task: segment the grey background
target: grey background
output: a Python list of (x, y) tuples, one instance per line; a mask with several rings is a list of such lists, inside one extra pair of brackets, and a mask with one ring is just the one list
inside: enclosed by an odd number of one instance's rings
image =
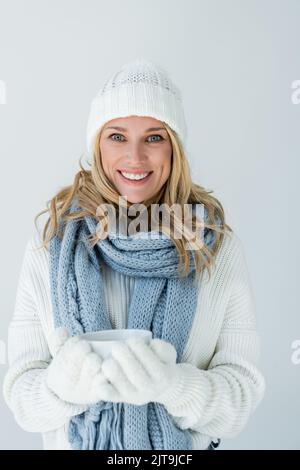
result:
[[(34, 217), (59, 188), (71, 183), (78, 168), (78, 160), (85, 148), (85, 127), (91, 100), (107, 77), (124, 63), (141, 55), (163, 64), (182, 91), (189, 133), (187, 149), (194, 181), (214, 191), (214, 195), (222, 202), (229, 223), (243, 241), (256, 298), (258, 325), (262, 341), (261, 367), (267, 379), (267, 391), (264, 399), (244, 430), (236, 439), (223, 441), (222, 449), (300, 449), (299, 422), (300, 366), (291, 362), (291, 342), (300, 338), (299, 303), (299, 235), (298, 198), (300, 105), (292, 102), (292, 83), (300, 78), (300, 2), (291, 0), (243, 0), (187, 0), (115, 1), (77, 0), (0, 0), (0, 79), (6, 81), (7, 103), (0, 106), (1, 204), (1, 255), (0, 340), (6, 341), (8, 323), (12, 315), (19, 269), (27, 239), (32, 230)], [(22, 432), (0, 397), (0, 432), (2, 449), (39, 449), (42, 445), (40, 434)], [(3, 363), (0, 367), (0, 386), (7, 367)]]

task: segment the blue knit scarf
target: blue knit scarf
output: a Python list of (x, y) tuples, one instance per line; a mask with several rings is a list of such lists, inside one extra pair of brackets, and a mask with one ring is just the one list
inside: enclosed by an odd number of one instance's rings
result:
[[(50, 260), (50, 275), (51, 295), (55, 327), (64, 326), (74, 335), (100, 330), (112, 329), (112, 325), (105, 306), (105, 298), (101, 265), (105, 262), (112, 268), (123, 274), (137, 278), (129, 309), (127, 328), (151, 330), (154, 338), (160, 338), (173, 344), (177, 351), (177, 362), (182, 362), (182, 354), (190, 332), (196, 308), (199, 291), (199, 282), (195, 282), (195, 267), (192, 256), (190, 274), (184, 278), (178, 278), (178, 257), (176, 248), (171, 239), (161, 233), (156, 239), (129, 236), (125, 238), (114, 235), (100, 241), (92, 248), (87, 238), (96, 232), (97, 220), (90, 216), (64, 223), (65, 228), (62, 240), (57, 234), (49, 242)], [(132, 404), (100, 401), (81, 414), (71, 418), (68, 430), (68, 438), (73, 449), (119, 450), (160, 449), (192, 449), (192, 443), (189, 431), (179, 429), (163, 405), (153, 402), (140, 406)], [(204, 242), (210, 247), (215, 241), (215, 231), (204, 228)], [(77, 206), (73, 204), (69, 212), (75, 211)], [(207, 215), (205, 208), (205, 221)]]

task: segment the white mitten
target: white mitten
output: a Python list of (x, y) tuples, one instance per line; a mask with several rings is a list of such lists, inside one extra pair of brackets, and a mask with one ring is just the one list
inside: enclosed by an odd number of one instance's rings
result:
[(76, 336), (70, 337), (66, 328), (61, 327), (56, 329), (51, 339), (53, 347), (55, 353), (52, 361), (48, 367), (46, 381), (48, 387), (60, 398), (65, 401), (75, 404), (92, 404), (102, 400), (101, 393), (101, 384), (108, 384), (101, 371), (102, 362), (102, 358), (92, 350), (91, 345), (85, 340)]
[(163, 404), (167, 404), (172, 394), (173, 389), (179, 385), (184, 377), (180, 364), (176, 364), (177, 352), (172, 344), (160, 339), (152, 339), (148, 345), (142, 340), (134, 338), (118, 344), (113, 348), (111, 356), (103, 361), (102, 366), (102, 372), (111, 384), (105, 385), (102, 389), (102, 395), (104, 399), (114, 402), (125, 402), (138, 405), (142, 405), (151, 402), (157, 402)]

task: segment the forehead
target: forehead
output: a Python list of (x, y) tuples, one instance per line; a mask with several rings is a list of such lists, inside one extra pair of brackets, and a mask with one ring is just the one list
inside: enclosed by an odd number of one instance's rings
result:
[(146, 116), (139, 116), (131, 115), (133, 116), (122, 117), (113, 119), (105, 123), (103, 128), (107, 128), (116, 126), (117, 127), (121, 127), (128, 130), (132, 129), (147, 130), (150, 128), (164, 128), (163, 122), (154, 118)]

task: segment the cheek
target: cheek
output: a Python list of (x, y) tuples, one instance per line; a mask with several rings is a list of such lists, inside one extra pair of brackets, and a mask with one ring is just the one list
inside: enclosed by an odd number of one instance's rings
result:
[(171, 170), (171, 164), (172, 160), (170, 155), (166, 155), (164, 159), (163, 158), (162, 167), (162, 176), (164, 180), (167, 180), (170, 174)]
[(116, 159), (117, 161), (117, 156), (113, 150), (108, 146), (102, 145), (100, 145), (101, 159), (103, 168), (105, 172), (109, 172), (112, 167), (113, 169)]

